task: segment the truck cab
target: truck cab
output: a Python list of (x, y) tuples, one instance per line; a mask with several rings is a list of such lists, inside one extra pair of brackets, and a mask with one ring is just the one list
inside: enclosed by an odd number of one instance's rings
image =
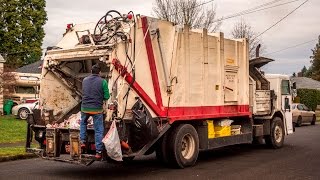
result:
[(270, 89), (274, 90), (275, 96), (276, 94), (275, 99), (273, 104), (274, 108), (274, 112), (282, 112), (284, 117), (284, 121), (286, 129), (285, 128), (286, 134), (290, 134), (293, 132), (292, 111), (291, 106), (293, 102), (292, 101), (293, 97), (292, 96), (292, 91), (291, 87), (290, 78), (288, 75), (278, 74), (266, 74), (265, 76), (268, 80), (270, 83)]

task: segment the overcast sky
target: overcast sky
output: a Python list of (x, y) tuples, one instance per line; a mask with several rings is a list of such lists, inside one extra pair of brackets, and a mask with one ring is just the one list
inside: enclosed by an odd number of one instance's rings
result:
[[(308, 67), (310, 64), (311, 49), (315, 47), (317, 37), (320, 35), (320, 0), (310, 0), (277, 25), (262, 35), (261, 38), (266, 47), (265, 55), (272, 52), (267, 56), (276, 60), (263, 68), (268, 73), (292, 74), (292, 72), (298, 72), (304, 65)], [(121, 12), (125, 13), (131, 10), (136, 14), (140, 14), (152, 16), (153, 0), (137, 0), (133, 1), (125, 0), (93, 0), (89, 1), (85, 0), (70, 1), (64, 0), (47, 0), (47, 9), (48, 20), (45, 26), (46, 35), (44, 39), (43, 47), (55, 45), (61, 38), (67, 24), (72, 22), (76, 24), (90, 22), (96, 22), (109, 10), (115, 9)], [(225, 37), (231, 37), (230, 33), (234, 24), (242, 18), (246, 20), (253, 28), (258, 33), (262, 32), (300, 5), (305, 0), (299, 0), (292, 3), (277, 7), (247, 15), (241, 16), (223, 21), (220, 31), (225, 33)], [(217, 11), (217, 17), (224, 17), (271, 1), (273, 0), (217, 0), (204, 6), (216, 5)], [(312, 40), (314, 41), (297, 47), (288, 49), (277, 53), (271, 53), (293, 46)], [(280, 3), (290, 2), (294, 0), (280, 0)], [(210, 0), (202, 0), (202, 2), (206, 2)]]

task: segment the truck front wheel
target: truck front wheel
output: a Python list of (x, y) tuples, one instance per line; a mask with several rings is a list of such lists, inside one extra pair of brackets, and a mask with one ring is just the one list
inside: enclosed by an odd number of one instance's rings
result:
[(174, 165), (179, 168), (182, 168), (194, 165), (198, 157), (199, 151), (199, 138), (197, 132), (193, 126), (189, 124), (183, 124), (181, 125), (180, 125), (174, 129), (171, 137), (172, 139), (169, 143), (169, 161)]
[(276, 148), (281, 148), (283, 146), (285, 133), (284, 130), (284, 126), (282, 121), (281, 118), (277, 117), (275, 117), (272, 122), (271, 124), (271, 128), (270, 130), (271, 134), (266, 136), (265, 137), (265, 141), (267, 145), (273, 148), (278, 149)]

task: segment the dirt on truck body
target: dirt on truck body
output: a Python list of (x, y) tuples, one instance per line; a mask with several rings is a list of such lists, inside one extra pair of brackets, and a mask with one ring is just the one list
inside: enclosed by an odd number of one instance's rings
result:
[[(136, 16), (131, 12), (123, 15), (112, 9), (95, 24), (69, 25), (61, 41), (54, 47), (47, 51), (44, 61), (41, 78), (40, 107), (28, 120), (29, 125), (27, 147), (33, 137), (40, 143), (40, 149), (27, 149), (46, 159), (72, 163), (89, 165), (93, 162), (92, 155), (95, 151), (94, 142), (94, 132), (92, 127), (88, 127), (88, 148), (84, 151), (80, 149), (78, 127), (80, 106), (82, 95), (82, 81), (84, 77), (89, 76), (92, 65), (99, 64), (102, 69), (102, 77), (107, 80), (111, 96), (104, 108), (105, 118), (105, 133), (107, 133), (112, 122), (116, 122), (121, 145), (123, 160), (127, 160), (156, 151), (157, 157), (161, 160), (181, 168), (194, 165), (196, 161), (200, 150), (211, 149), (236, 144), (249, 143), (258, 138), (265, 138), (267, 144), (274, 148), (282, 147), (285, 135), (292, 133), (292, 123), (290, 118), (290, 107), (291, 99), (290, 86), (277, 86), (289, 81), (288, 77), (278, 76), (271, 82), (258, 70), (262, 65), (272, 61), (268, 58), (258, 57), (249, 62), (248, 55), (248, 42), (244, 39), (233, 40), (224, 38), (224, 33), (208, 33), (206, 29), (194, 30), (187, 26), (175, 25), (169, 22), (145, 16)], [(104, 160), (109, 159), (108, 155), (104, 153)], [(273, 87), (272, 82), (278, 85)]]

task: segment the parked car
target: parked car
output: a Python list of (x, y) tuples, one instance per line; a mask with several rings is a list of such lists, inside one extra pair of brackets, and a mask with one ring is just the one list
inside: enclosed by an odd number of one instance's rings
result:
[(20, 119), (24, 119), (23, 120), (27, 119), (30, 113), (32, 113), (32, 110), (38, 107), (39, 101), (35, 101), (37, 102), (27, 103), (25, 103), (17, 105), (12, 108), (12, 114), (16, 116)]
[(315, 125), (316, 120), (316, 116), (314, 111), (310, 110), (308, 107), (303, 104), (297, 103), (293, 103), (292, 106), (293, 122), (297, 125), (295, 126), (300, 127), (302, 123), (311, 123), (311, 125)]

